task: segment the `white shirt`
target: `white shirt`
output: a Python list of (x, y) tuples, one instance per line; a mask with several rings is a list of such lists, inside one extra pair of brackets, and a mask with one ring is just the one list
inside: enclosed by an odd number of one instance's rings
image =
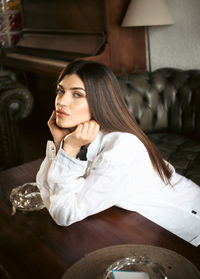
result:
[(46, 156), (41, 166), (36, 178), (37, 184), (46, 207), (57, 224), (67, 226), (75, 222), (82, 220), (88, 216), (95, 214), (108, 208), (114, 206), (137, 212), (161, 226), (196, 246), (200, 245), (200, 187), (188, 179), (176, 173), (173, 167), (170, 165), (173, 171), (171, 182), (172, 186), (164, 184), (160, 177), (154, 169), (147, 151), (144, 145), (137, 137), (132, 134), (119, 132), (105, 133), (100, 131), (95, 140), (89, 145), (87, 155), (87, 161), (83, 161), (70, 157), (61, 147), (56, 155), (56, 148), (53, 142), (48, 141), (47, 145)]

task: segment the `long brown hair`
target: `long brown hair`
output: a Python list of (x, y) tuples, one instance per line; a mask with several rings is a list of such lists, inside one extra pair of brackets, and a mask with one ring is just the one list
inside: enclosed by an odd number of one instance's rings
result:
[(65, 75), (73, 74), (77, 74), (83, 82), (87, 93), (87, 97), (92, 118), (97, 122), (104, 131), (111, 132), (115, 131), (132, 133), (139, 138), (146, 148), (149, 154), (153, 167), (157, 171), (161, 178), (166, 184), (170, 183), (171, 171), (156, 148), (151, 142), (144, 132), (141, 130), (134, 117), (130, 112), (122, 97), (120, 87), (117, 79), (113, 72), (108, 67), (103, 64), (91, 61), (82, 60), (78, 60), (69, 64), (61, 73), (58, 79), (58, 84), (63, 79)]

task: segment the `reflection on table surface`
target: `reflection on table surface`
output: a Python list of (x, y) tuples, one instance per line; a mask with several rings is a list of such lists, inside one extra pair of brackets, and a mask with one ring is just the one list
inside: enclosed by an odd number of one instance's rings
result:
[(163, 247), (175, 251), (189, 260), (200, 269), (200, 247), (195, 247), (164, 229), (136, 213), (124, 210), (114, 207), (67, 227), (61, 227), (55, 224), (51, 217), (45, 208), (39, 211), (29, 212), (18, 211), (12, 217), (12, 204), (10, 203), (9, 196), (12, 188), (27, 182), (33, 182), (42, 160), (37, 160), (24, 165), (0, 172), (0, 275), (4, 273), (5, 278), (34, 278), (51, 278), (56, 279), (61, 277), (69, 267), (79, 260), (85, 255), (91, 252), (111, 245), (128, 244), (143, 244)]

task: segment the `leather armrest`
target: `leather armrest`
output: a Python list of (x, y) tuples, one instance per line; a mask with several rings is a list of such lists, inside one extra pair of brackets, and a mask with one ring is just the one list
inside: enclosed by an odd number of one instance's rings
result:
[(13, 166), (17, 164), (21, 163), (21, 159), (19, 135), (18, 127), (17, 122), (21, 119), (27, 117), (30, 113), (32, 109), (33, 105), (33, 99), (32, 95), (28, 89), (18, 82), (13, 80), (6, 79), (2, 79), (0, 82), (0, 134), (1, 150), (1, 154), (3, 158), (3, 163), (4, 167)]

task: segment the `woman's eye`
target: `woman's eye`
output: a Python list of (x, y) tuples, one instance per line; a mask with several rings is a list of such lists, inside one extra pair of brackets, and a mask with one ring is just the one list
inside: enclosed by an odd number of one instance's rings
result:
[(74, 97), (79, 98), (83, 97), (83, 95), (81, 93), (75, 92), (73, 94)]
[(56, 93), (57, 94), (64, 94), (64, 90), (60, 88), (57, 88)]

